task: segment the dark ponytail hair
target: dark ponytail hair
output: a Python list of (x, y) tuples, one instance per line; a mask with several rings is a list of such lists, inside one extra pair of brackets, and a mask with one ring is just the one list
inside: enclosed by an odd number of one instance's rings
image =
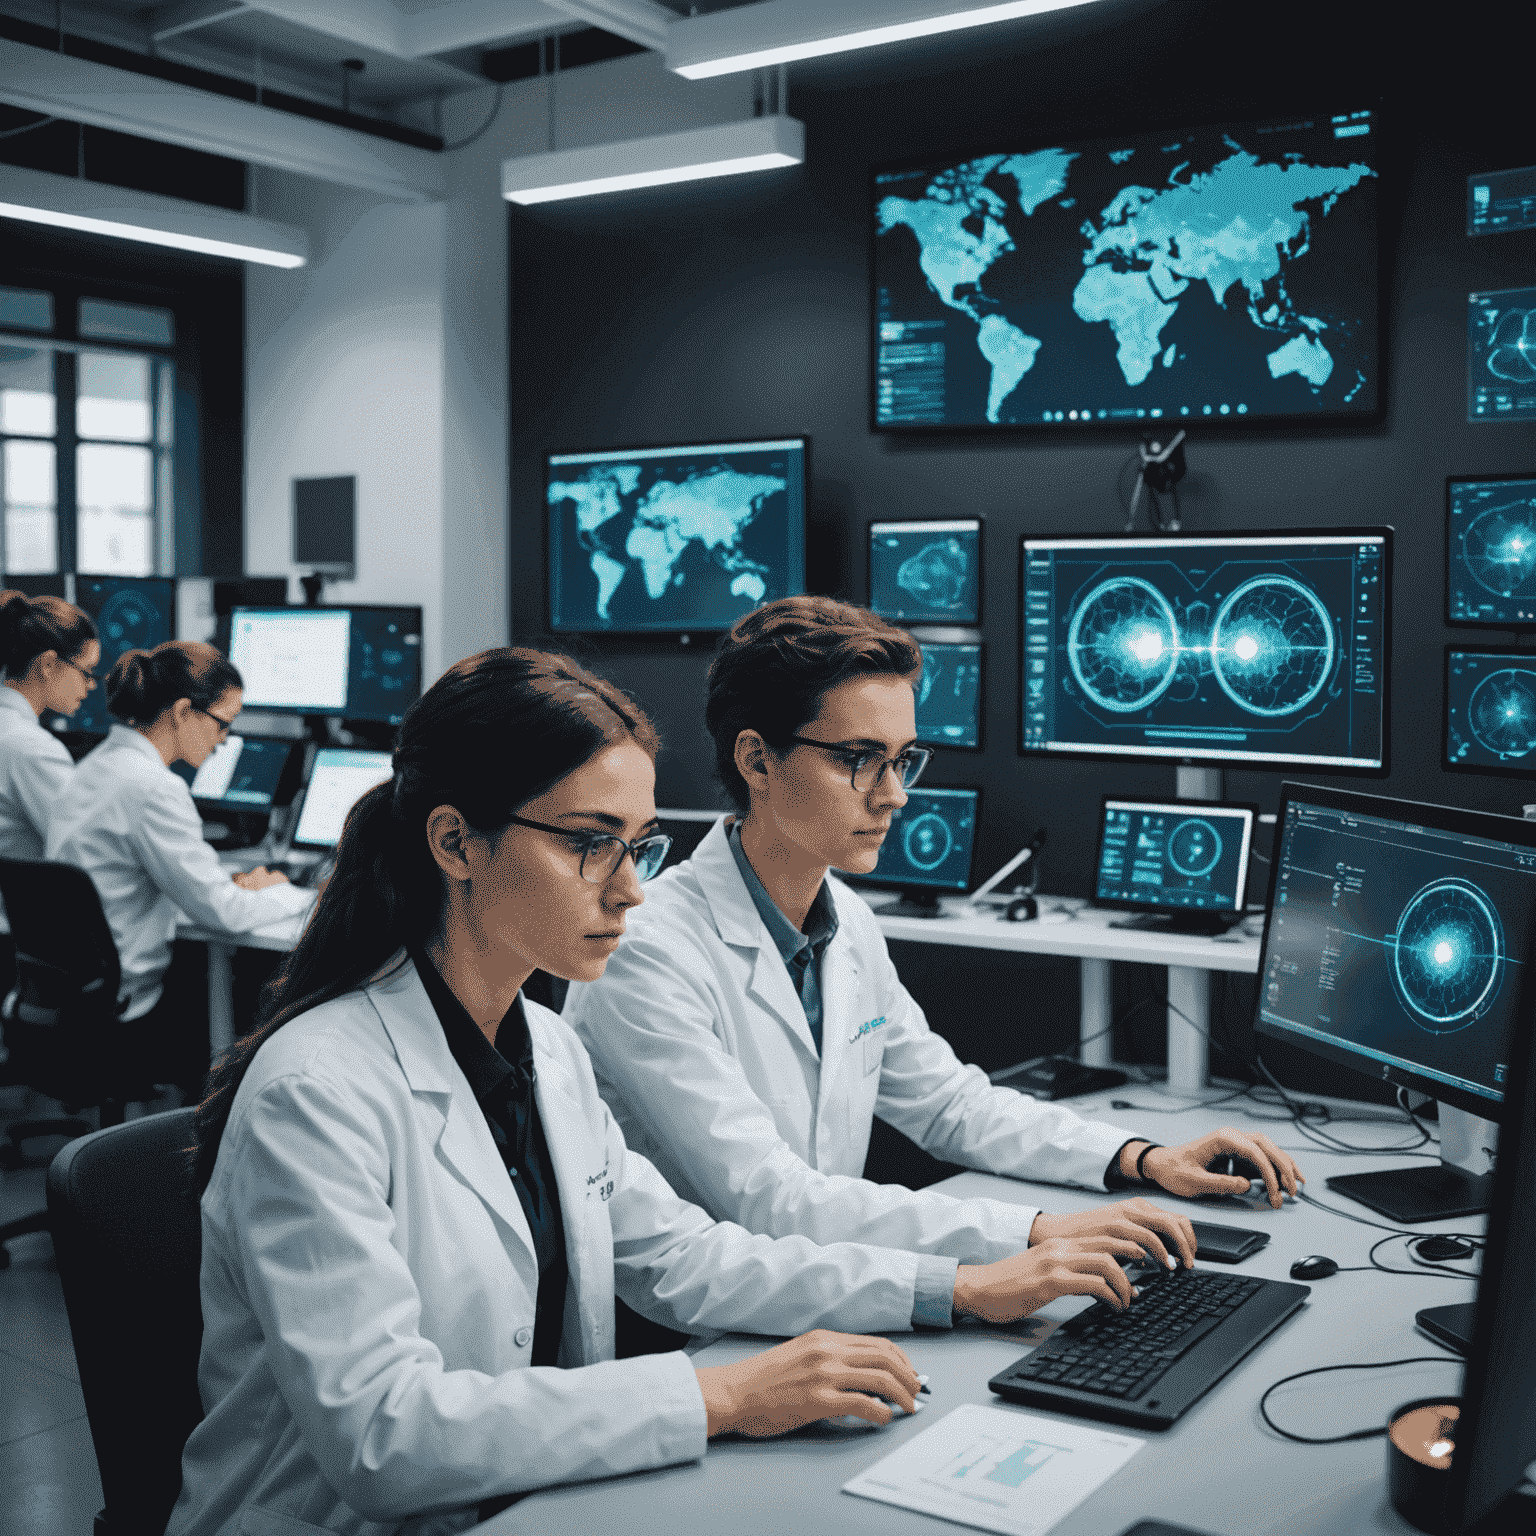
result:
[(564, 657), (521, 648), (499, 648), (460, 661), (440, 678), (404, 716), (393, 758), (394, 776), (363, 795), (347, 815), (330, 879), (298, 944), (266, 987), (259, 1027), (237, 1041), (214, 1065), (196, 1119), (195, 1173), (198, 1190), (207, 1189), (234, 1097), (255, 1053), (283, 1024), (392, 970), (407, 946), (423, 944), (438, 926), (443, 903), (443, 883), (425, 836), (426, 817), (438, 806), (451, 805), (480, 833), (495, 834), (510, 824), (510, 817), (609, 745), (628, 737), (654, 757), (660, 743), (647, 717), (625, 693)]
[(90, 641), (97, 639), (97, 628), (86, 614), (60, 597), (46, 594), (31, 598), (16, 590), (0, 591), (0, 665), (9, 679), (20, 681), (38, 657), (51, 650), (65, 661), (73, 660)]
[(122, 654), (112, 668), (106, 684), (108, 710), (114, 717), (128, 725), (148, 725), (183, 697), (196, 708), (206, 710), (229, 690), (244, 688), (239, 671), (221, 652), (207, 643), (175, 640), (164, 642), (151, 650), (135, 649)]

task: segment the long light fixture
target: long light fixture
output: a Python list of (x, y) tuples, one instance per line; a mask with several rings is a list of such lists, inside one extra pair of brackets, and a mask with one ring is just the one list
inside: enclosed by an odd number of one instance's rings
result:
[(305, 231), (237, 212), (29, 169), (0, 164), (0, 217), (283, 268), (300, 268), (308, 259), (308, 240)]
[(804, 157), (804, 125), (796, 119), (773, 115), (647, 138), (555, 151), (505, 160), (502, 169), (502, 193), (507, 200), (526, 205), (644, 187), (746, 173), (803, 163)]
[(1087, 3), (1092, 0), (998, 0), (988, 4), (974, 0), (764, 0), (755, 4), (676, 21), (667, 28), (667, 68), (693, 80), (767, 67), (803, 59), (995, 23)]

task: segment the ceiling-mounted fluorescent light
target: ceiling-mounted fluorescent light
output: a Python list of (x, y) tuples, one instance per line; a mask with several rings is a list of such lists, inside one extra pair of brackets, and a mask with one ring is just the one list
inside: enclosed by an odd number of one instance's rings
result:
[(0, 217), (74, 230), (282, 268), (304, 266), (309, 252), (306, 232), (241, 213), (18, 167), (0, 165)]
[(668, 27), (667, 68), (694, 80), (1015, 19), (1086, 3), (1092, 0), (1001, 0), (997, 3), (980, 3), (976, 0), (763, 0), (756, 4), (677, 21)]
[(804, 162), (804, 124), (784, 116), (765, 116), (677, 133), (514, 158), (502, 162), (502, 192), (505, 199), (525, 205), (664, 184), (746, 173)]

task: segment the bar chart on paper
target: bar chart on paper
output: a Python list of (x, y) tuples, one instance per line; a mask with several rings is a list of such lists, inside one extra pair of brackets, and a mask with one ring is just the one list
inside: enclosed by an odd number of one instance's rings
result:
[(972, 1405), (961, 1406), (844, 1486), (843, 1491), (1010, 1536), (1040, 1536), (1118, 1471), (1145, 1441), (1095, 1426), (1071, 1424), (1006, 1409)]

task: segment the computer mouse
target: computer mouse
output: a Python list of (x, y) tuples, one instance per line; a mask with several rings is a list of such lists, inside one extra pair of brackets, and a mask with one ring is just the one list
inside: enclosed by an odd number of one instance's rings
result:
[(1222, 1153), (1207, 1164), (1207, 1170), (1218, 1175), (1243, 1177), (1250, 1180), (1263, 1179), (1262, 1171), (1250, 1160), (1238, 1154)]
[(1338, 1272), (1339, 1266), (1335, 1261), (1324, 1256), (1314, 1255), (1295, 1261), (1290, 1267), (1289, 1273), (1292, 1279), (1303, 1280), (1318, 1280), (1332, 1276)]

